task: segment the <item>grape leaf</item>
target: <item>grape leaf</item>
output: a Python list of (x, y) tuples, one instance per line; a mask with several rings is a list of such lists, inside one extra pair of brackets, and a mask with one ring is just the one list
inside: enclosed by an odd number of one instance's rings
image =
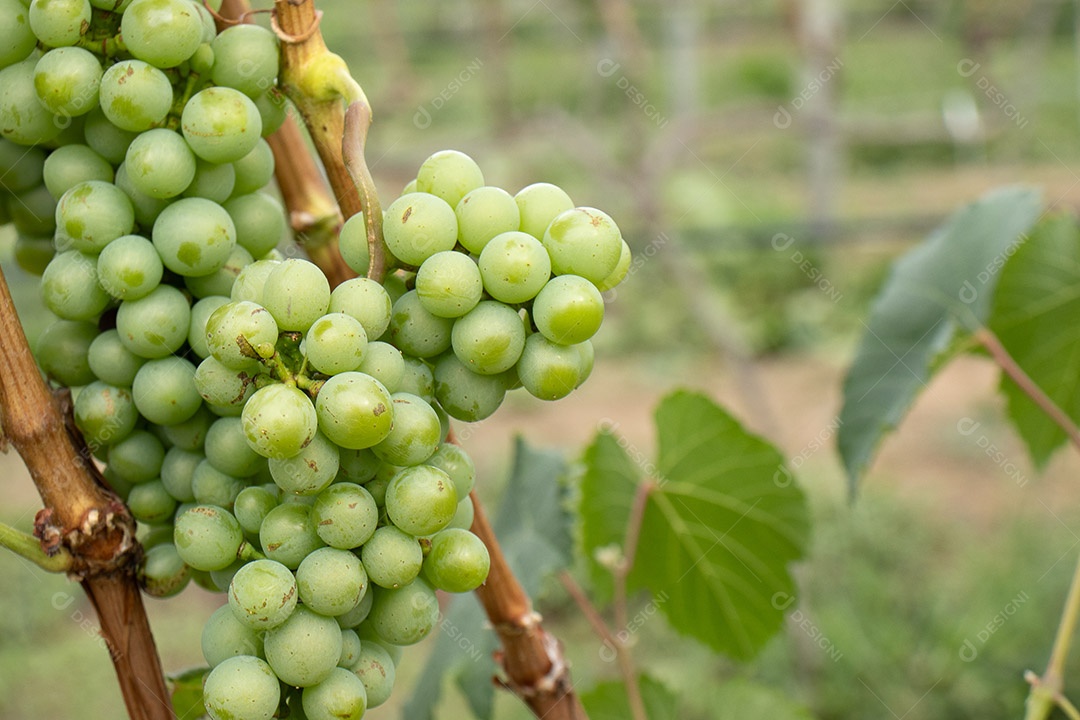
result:
[(613, 587), (611, 566), (603, 564), (597, 556), (609, 548), (621, 548), (624, 541), (636, 489), (640, 481), (640, 472), (628, 455), (620, 446), (620, 439), (608, 432), (600, 432), (586, 451), (583, 459), (585, 470), (581, 483), (580, 515), (581, 519), (581, 540), (590, 572), (593, 595), (599, 600), (610, 599)]
[(772, 720), (812, 720), (813, 716), (806, 708), (790, 699), (776, 689), (746, 680), (738, 679), (723, 684), (710, 696), (709, 703), (715, 710), (711, 717), (715, 720), (744, 720), (748, 718), (768, 718)]
[[(579, 696), (591, 720), (625, 720), (632, 717), (625, 684), (621, 681), (614, 681), (600, 684)], [(639, 685), (648, 720), (679, 720), (679, 697), (658, 681), (646, 675), (639, 677)], [(745, 716), (749, 717), (766, 717), (764, 716)]]
[[(1056, 215), (1038, 224), (1029, 241), (1019, 247), (1004, 269), (998, 286), (989, 325), (1015, 360), (1047, 395), (1075, 421), (1080, 421), (1080, 339), (1075, 332), (1062, 332), (1080, 324), (1080, 235), (1074, 217)], [(1003, 372), (1001, 389), (1007, 400), (1007, 414), (1026, 444), (1035, 464), (1041, 468), (1066, 438), (1064, 432)]]
[[(531, 448), (520, 438), (516, 438), (513, 468), (492, 524), (508, 562), (527, 593), (535, 599), (544, 579), (552, 573), (569, 565), (572, 559), (571, 517), (566, 510), (566, 463), (559, 453)], [(496, 670), (492, 655), (499, 643), (474, 595), (454, 597), (437, 628), (438, 637), (433, 651), (403, 711), (403, 716), (412, 720), (433, 720), (446, 678), (452, 678), (465, 697), (474, 715), (483, 720), (490, 720), (493, 714), (494, 688), (491, 679)]]
[(945, 224), (895, 263), (889, 278), (875, 301), (855, 358), (845, 380), (838, 443), (853, 493), (882, 437), (897, 425), (966, 324), (987, 322), (1000, 269), (1039, 216), (1042, 202), (1035, 190), (1008, 187), (991, 193), (954, 213)]
[(207, 667), (196, 667), (168, 677), (172, 687), (171, 694), (171, 703), (176, 716), (188, 720), (197, 720), (206, 716), (203, 700), (203, 683), (211, 669)]

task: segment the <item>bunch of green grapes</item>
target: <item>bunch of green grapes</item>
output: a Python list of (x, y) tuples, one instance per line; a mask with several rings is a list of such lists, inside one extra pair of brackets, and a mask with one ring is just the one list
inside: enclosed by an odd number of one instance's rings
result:
[[(24, 269), (40, 274), (44, 303), (58, 318), (40, 337), (35, 355), (49, 380), (72, 389), (75, 421), (105, 477), (138, 519), (145, 555), (140, 579), (150, 595), (175, 596), (191, 582), (229, 596), (203, 630), (206, 710), (212, 718), (265, 719), (291, 712), (310, 718), (357, 718), (389, 697), (402, 647), (418, 642), (439, 626), (437, 591), (465, 593), (485, 583), (491, 559), (472, 531), (474, 464), (461, 447), (447, 442), (451, 418), (472, 422), (489, 416), (515, 387), (549, 400), (564, 397), (586, 379), (593, 365), (592, 338), (604, 317), (603, 291), (619, 283), (630, 265), (629, 251), (612, 219), (596, 209), (577, 207), (555, 185), (533, 184), (514, 196), (485, 184), (477, 164), (460, 152), (438, 152), (422, 164), (415, 184), (385, 210), (385, 241), (399, 268), (384, 284), (359, 276), (332, 289), (322, 271), (306, 260), (285, 258), (276, 248), (288, 232), (285, 211), (270, 189), (275, 160), (265, 139), (286, 116), (277, 83), (279, 47), (272, 31), (244, 24), (217, 33), (208, 8), (189, 0), (0, 0), (0, 222), (17, 230), (16, 259)], [(347, 221), (339, 243), (346, 262), (363, 277), (370, 261), (362, 219)]]

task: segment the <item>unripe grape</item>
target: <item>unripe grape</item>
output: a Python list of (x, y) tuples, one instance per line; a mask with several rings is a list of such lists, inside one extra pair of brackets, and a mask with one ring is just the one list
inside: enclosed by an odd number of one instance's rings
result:
[(372, 583), (385, 588), (397, 588), (406, 585), (414, 580), (421, 570), (423, 561), (423, 551), (416, 538), (393, 526), (385, 526), (377, 529), (361, 550), (361, 559), (368, 576)]
[(43, 44), (54, 47), (70, 46), (75, 44), (88, 29), (90, 24), (92, 8), (88, 0), (34, 0), (30, 3), (29, 20), (30, 26), (36, 36)]
[(454, 322), (452, 319), (435, 316), (425, 309), (418, 296), (417, 292), (413, 290), (405, 293), (394, 304), (390, 325), (387, 331), (387, 339), (404, 353), (422, 358), (429, 358), (438, 355), (448, 349), (451, 343), (451, 334)]
[(376, 531), (379, 513), (374, 499), (368, 491), (359, 485), (349, 482), (336, 482), (319, 493), (311, 509), (311, 519), (315, 526), (319, 538), (329, 546), (340, 549), (352, 549), (367, 543)]
[(479, 255), (490, 240), (501, 233), (520, 230), (520, 212), (515, 199), (499, 187), (485, 186), (473, 190), (466, 194), (457, 205), (455, 210), (458, 221), (459, 233), (458, 241), (470, 252)]
[(274, 481), (283, 492), (298, 495), (315, 495), (328, 486), (335, 478), (339, 465), (338, 448), (321, 433), (316, 432), (309, 443), (295, 456), (288, 458), (270, 458), (269, 469)]
[(259, 656), (263, 653), (263, 643), (261, 634), (254, 628), (238, 619), (228, 603), (218, 608), (207, 621), (202, 631), (201, 642), (203, 655), (208, 665), (213, 668), (230, 658), (242, 655)]
[(236, 243), (236, 228), (227, 211), (218, 204), (203, 198), (181, 198), (162, 210), (153, 223), (152, 239), (166, 267), (181, 275), (196, 277), (210, 274), (221, 268), (227, 261)]
[(99, 254), (97, 262), (97, 271), (100, 284), (112, 296), (121, 300), (136, 300), (149, 294), (161, 283), (164, 267), (152, 243), (145, 238), (137, 235), (124, 235), (110, 242)]
[(564, 345), (572, 345), (586, 341), (599, 330), (604, 316), (604, 300), (594, 284), (584, 278), (574, 275), (563, 275), (552, 279), (539, 293), (533, 304), (532, 317), (540, 333), (552, 342)]
[(256, 257), (262, 256), (274, 249), (286, 234), (286, 214), (281, 202), (266, 192), (254, 192), (249, 194), (237, 196), (224, 203), (224, 207), (232, 219), (237, 230), (237, 243)]
[(140, 413), (151, 422), (161, 425), (172, 425), (190, 419), (202, 405), (202, 399), (194, 385), (195, 366), (189, 361), (180, 357), (171, 356), (150, 360), (141, 366), (136, 375), (132, 388), (134, 402)]
[[(173, 97), (172, 86), (166, 75), (159, 69), (137, 59), (119, 61), (107, 69), (102, 77), (99, 89), (99, 104), (106, 118), (118, 128), (131, 132), (142, 132), (162, 122), (172, 107)], [(113, 159), (106, 154), (107, 159)]]
[(361, 364), (368, 344), (366, 331), (361, 323), (356, 319), (343, 313), (329, 313), (316, 320), (308, 330), (305, 339), (305, 353), (310, 365), (318, 371), (329, 375), (356, 370)]
[(520, 357), (525, 344), (526, 336), (525, 328), (521, 318), (516, 311), (501, 302), (493, 301), (483, 301), (472, 311), (455, 322), (452, 333), (452, 344), (455, 355), (473, 372), (485, 375), (496, 375), (512, 368)]
[(197, 570), (210, 571), (219, 570), (229, 566), (236, 560), (238, 551), (243, 540), (242, 530), (233, 515), (223, 508), (206, 505), (195, 505), (177, 515), (174, 527), (174, 543), (183, 561)]
[(302, 708), (308, 720), (358, 720), (363, 717), (368, 706), (366, 689), (361, 679), (347, 669), (336, 666), (325, 679), (316, 685), (304, 688), (302, 695)]
[(422, 579), (418, 578), (402, 588), (392, 590), (379, 588), (375, 590), (375, 595), (369, 621), (374, 629), (382, 639), (395, 645), (412, 645), (425, 638), (434, 628), (439, 618), (439, 606), (434, 590)]
[(431, 538), (431, 549), (424, 561), (424, 574), (433, 586), (447, 592), (462, 593), (474, 590), (486, 580), (490, 566), (490, 558), (487, 548), (479, 538), (468, 530), (448, 528), (437, 533)]
[(0, 17), (4, 17), (6, 21), (0, 28), (0, 69), (26, 59), (36, 46), (37, 40), (31, 28), (28, 10), (24, 3), (14, 0), (0, 0)]
[(520, 230), (542, 240), (551, 221), (561, 213), (573, 208), (574, 204), (568, 194), (559, 187), (549, 183), (535, 183), (520, 190), (514, 198), (520, 212)]
[(456, 512), (458, 499), (454, 485), (446, 473), (432, 466), (407, 467), (394, 476), (387, 488), (385, 501), (387, 513), (391, 521), (400, 529), (415, 536), (430, 535), (446, 527)]
[(114, 178), (114, 171), (111, 164), (88, 146), (76, 144), (59, 147), (45, 159), (43, 169), (45, 186), (54, 198), (59, 199), (67, 190), (81, 182), (95, 180), (111, 183)]
[(362, 641), (359, 658), (351, 667), (352, 672), (361, 680), (366, 688), (369, 708), (373, 708), (383, 704), (389, 699), (396, 679), (396, 667), (391, 657), (385, 648), (376, 642)]
[(279, 54), (277, 37), (270, 31), (257, 25), (241, 24), (226, 28), (213, 39), (212, 47), (216, 61), (211, 76), (214, 84), (238, 90), (254, 99), (274, 85), (278, 72)]
[(296, 577), (300, 599), (307, 608), (324, 615), (333, 616), (343, 614), (354, 608), (367, 590), (368, 577), (360, 560), (352, 551), (328, 547), (324, 547), (313, 552), (304, 559), (296, 570)]
[(527, 233), (515, 231), (501, 234), (492, 239), (480, 254), (479, 267), (485, 289), (494, 299), (511, 304), (525, 303), (536, 296), (548, 281), (551, 274), (552, 265), (547, 251), (541, 242)]
[(477, 163), (469, 156), (461, 152), (453, 150), (444, 150), (435, 153), (427, 158), (420, 166), (416, 180), (418, 191), (434, 195), (442, 199), (453, 209), (467, 193), (484, 185), (484, 177)]
[(360, 276), (366, 276), (368, 272), (370, 263), (370, 248), (367, 233), (366, 219), (363, 213), (356, 213), (345, 221), (339, 233), (339, 249), (343, 259), (350, 268)]
[[(139, 582), (149, 596), (162, 598), (177, 595), (186, 587), (191, 578), (191, 570), (182, 560), (171, 542), (164, 542), (150, 547), (146, 549), (139, 573)], [(171, 527), (168, 531), (171, 537)]]
[(472, 371), (453, 353), (446, 353), (434, 365), (435, 394), (440, 406), (453, 418), (468, 422), (475, 422), (486, 418), (495, 412), (501, 404), (506, 394), (506, 384), (500, 375), (480, 375)]
[(248, 153), (231, 163), (234, 169), (235, 179), (234, 196), (240, 196), (254, 192), (262, 188), (270, 182), (274, 174), (275, 162), (272, 151), (268, 143), (263, 139), (259, 139)]
[(266, 458), (288, 458), (297, 455), (313, 438), (319, 423), (315, 408), (309, 398), (299, 389), (282, 384), (273, 384), (256, 391), (244, 406), (242, 417), (244, 431), (251, 448)]
[(264, 639), (264, 648), (267, 660), (276, 675), (287, 684), (302, 687), (315, 685), (327, 678), (336, 667), (341, 652), (342, 642), (340, 628), (334, 619), (316, 613), (299, 605), (283, 624), (268, 631)]
[(74, 418), (76, 426), (81, 430), (88, 445), (93, 448), (118, 442), (127, 436), (134, 429), (138, 414), (131, 392), (125, 388), (113, 387), (99, 381), (88, 385), (80, 391), (74, 402)]
[(385, 387), (371, 376), (358, 372), (346, 372), (331, 377), (320, 389), (316, 403), (319, 427), (330, 440), (343, 448), (360, 449), (371, 447), (382, 441), (390, 433), (393, 422), (393, 411), (391, 398)]
[(240, 491), (234, 502), (234, 513), (239, 523), (247, 533), (258, 534), (263, 521), (268, 513), (278, 505), (277, 496), (265, 487), (261, 486), (249, 486)]
[(473, 488), (475, 482), (476, 472), (474, 463), (466, 452), (461, 446), (450, 443), (443, 443), (437, 450), (425, 463), (442, 470), (448, 475), (453, 482), (459, 499), (465, 498)]
[(55, 216), (59, 237), (58, 244), (63, 249), (71, 248), (89, 253), (98, 253), (114, 240), (131, 232), (135, 223), (134, 209), (128, 197), (116, 186), (105, 182), (93, 180), (80, 183), (67, 190), (57, 203)]
[(212, 87), (200, 91), (190, 98), (183, 111), (181, 121), (182, 132), (195, 154), (205, 160), (217, 163), (235, 162), (251, 152), (261, 139), (261, 118), (253, 102), (241, 92), (225, 87)]
[(458, 231), (456, 217), (453, 207), (437, 196), (421, 192), (400, 196), (385, 210), (383, 231), (387, 247), (394, 257), (409, 265), (419, 267), (426, 259), (439, 252), (452, 250), (457, 242)]
[(158, 524), (168, 522), (172, 517), (177, 505), (176, 501), (167, 491), (160, 479), (136, 485), (131, 488), (126, 500), (128, 506), (136, 520), (148, 524)]
[(203, 698), (207, 712), (213, 720), (270, 720), (277, 711), (281, 698), (279, 681), (270, 665), (258, 657), (242, 655), (224, 660), (211, 671), (207, 677), (203, 689)]
[(400, 388), (405, 374), (405, 362), (401, 351), (386, 342), (369, 342), (365, 351), (364, 358), (357, 371), (370, 376), (379, 382), (390, 392), (397, 392)]
[(287, 502), (276, 507), (267, 514), (259, 531), (260, 543), (267, 557), (275, 560), (291, 569), (296, 569), (308, 555), (324, 545), (317, 533), (311, 513), (311, 507), (305, 504)]
[(400, 466), (410, 466), (419, 465), (434, 453), (440, 442), (441, 426), (438, 416), (429, 404), (421, 398), (407, 393), (396, 393), (392, 396), (393, 408), (393, 424), (389, 434), (379, 443), (371, 448), (375, 455), (386, 462)]
[(142, 193), (157, 199), (167, 199), (181, 194), (191, 183), (196, 173), (196, 158), (181, 135), (167, 128), (155, 128), (141, 134), (129, 145), (125, 158), (125, 165), (129, 179), (134, 187)]
[(253, 263), (254, 259), (250, 252), (240, 245), (235, 245), (225, 262), (220, 268), (211, 274), (197, 277), (184, 277), (184, 284), (194, 297), (203, 298), (215, 296), (226, 297), (230, 295), (233, 285), (243, 268)]
[(169, 285), (159, 285), (148, 294), (137, 299), (124, 301), (117, 312), (117, 329), (124, 346), (141, 357), (152, 359), (167, 357), (180, 348), (186, 340), (190, 321), (190, 308), (187, 299), (182, 292)]
[(231, 163), (219, 164), (196, 158), (196, 167), (193, 179), (183, 193), (184, 197), (201, 197), (223, 205), (231, 196), (235, 188), (236, 176), (235, 166)]
[(597, 285), (598, 289), (602, 292), (610, 290), (617, 286), (627, 277), (632, 260), (632, 253), (627, 243), (623, 239), (618, 263), (612, 273)]
[(265, 281), (269, 274), (281, 261), (264, 259), (255, 262), (243, 268), (237, 277), (230, 292), (230, 298), (235, 302), (249, 301), (261, 306)]
[(138, 430), (131, 433), (127, 437), (111, 446), (108, 453), (108, 464), (114, 472), (129, 483), (137, 484), (149, 481), (159, 476), (165, 456), (165, 450), (160, 440), (152, 434), (143, 430)]
[(38, 60), (34, 70), (34, 87), (41, 102), (49, 111), (66, 119), (86, 114), (98, 106), (99, 89), (103, 71), (99, 60), (89, 51), (76, 47), (63, 47), (49, 51)]
[(551, 222), (543, 238), (543, 244), (550, 256), (554, 274), (568, 274), (579, 275), (597, 285), (606, 280), (617, 267), (622, 251), (622, 238), (618, 228), (610, 216), (595, 208), (579, 207), (562, 213)]
[(200, 16), (193, 4), (184, 0), (133, 0), (122, 15), (121, 30), (126, 48), (133, 56), (160, 68), (174, 67), (191, 58), (202, 42), (203, 31)]
[(441, 317), (454, 318), (467, 314), (480, 300), (484, 289), (479, 268), (473, 260), (464, 254), (452, 251), (444, 251), (431, 256), (421, 265), (416, 277), (416, 287), (417, 295), (424, 308), (434, 315)]
[(206, 344), (210, 354), (223, 365), (236, 370), (250, 370), (258, 367), (259, 351), (274, 347), (278, 339), (279, 328), (275, 320), (268, 310), (254, 302), (243, 301), (224, 304), (208, 317), (206, 324)]
[(194, 502), (194, 495), (192, 488), (192, 481), (195, 470), (204, 457), (199, 453), (175, 447), (171, 447), (165, 455), (160, 472), (162, 482), (169, 494), (181, 502)]
[(305, 331), (328, 310), (331, 295), (328, 281), (322, 271), (314, 264), (306, 260), (290, 259), (275, 266), (267, 276), (263, 290), (263, 305), (273, 316), (281, 330)]
[(35, 357), (45, 374), (63, 385), (71, 387), (86, 385), (96, 378), (113, 385), (120, 386), (130, 385), (130, 380), (126, 382), (118, 381), (114, 376), (102, 377), (94, 372), (94, 365), (90, 358), (93, 348), (99, 337), (97, 327), (91, 323), (65, 320), (57, 320), (42, 331), (37, 340), (35, 351)]
[(292, 572), (279, 562), (267, 559), (259, 559), (246, 564), (235, 573), (229, 586), (228, 606), (234, 618), (247, 627), (259, 631), (271, 629), (279, 626), (289, 618), (297, 607), (298, 597), (296, 582)]

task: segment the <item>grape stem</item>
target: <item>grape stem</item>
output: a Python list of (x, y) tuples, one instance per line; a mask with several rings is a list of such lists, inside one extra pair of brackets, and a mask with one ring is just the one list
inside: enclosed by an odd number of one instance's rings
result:
[(42, 549), (40, 541), (36, 538), (4, 523), (0, 523), (0, 546), (7, 548), (28, 561), (49, 572), (60, 573), (69, 571), (73, 564), (73, 558), (70, 552), (62, 546), (56, 547), (52, 555)]
[(366, 161), (365, 149), (368, 129), (371, 123), (371, 108), (366, 102), (353, 102), (346, 111), (342, 151), (345, 164), (359, 194), (364, 213), (365, 225), (369, 250), (369, 269), (366, 277), (381, 283), (385, 277), (391, 257), (383, 236), (381, 208), (374, 182)]

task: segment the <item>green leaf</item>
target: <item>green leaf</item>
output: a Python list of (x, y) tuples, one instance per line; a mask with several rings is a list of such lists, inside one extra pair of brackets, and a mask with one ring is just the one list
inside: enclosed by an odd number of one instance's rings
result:
[(805, 707), (789, 699), (776, 689), (741, 679), (725, 683), (710, 697), (710, 704), (715, 710), (711, 717), (715, 720), (744, 720), (748, 718), (767, 718), (771, 720), (812, 720), (812, 715)]
[[(566, 463), (559, 453), (532, 449), (519, 437), (515, 443), (513, 470), (492, 524), (508, 562), (527, 593), (535, 598), (545, 577), (571, 564), (573, 544), (570, 515), (566, 511)], [(474, 595), (454, 597), (437, 628), (438, 638), (433, 651), (404, 709), (404, 716), (413, 720), (434, 720), (445, 679), (452, 679), (466, 699), (475, 717), (490, 720), (493, 714), (494, 690), (491, 680), (496, 671), (492, 655), (499, 643)]]
[(197, 720), (206, 716), (203, 700), (203, 682), (211, 669), (207, 667), (196, 667), (168, 677), (172, 687), (171, 700), (175, 715), (186, 720)]
[(999, 272), (1020, 238), (1037, 220), (1042, 204), (1037, 192), (1022, 188), (1008, 188), (994, 192), (956, 212), (944, 225), (894, 264), (890, 277), (873, 304), (866, 330), (844, 384), (838, 443), (853, 492), (882, 437), (899, 423), (962, 328), (987, 321)]
[[(1046, 394), (1075, 421), (1080, 420), (1080, 334), (1062, 331), (1080, 326), (1080, 233), (1073, 217), (1057, 215), (1039, 223), (1029, 240), (1019, 247), (1002, 272), (989, 325), (1015, 360)], [(1036, 465), (1042, 467), (1056, 448), (1066, 440), (1065, 433), (1003, 372), (1001, 388), (1007, 400), (1009, 417), (1024, 440)]]
[(581, 481), (581, 497), (579, 511), (581, 522), (581, 540), (585, 557), (590, 569), (593, 593), (601, 600), (610, 599), (613, 583), (612, 567), (599, 561), (597, 555), (616, 547), (620, 557), (636, 489), (641, 479), (641, 472), (622, 449), (619, 438), (601, 431), (586, 451), (583, 460), (586, 469)]
[[(618, 681), (600, 683), (591, 690), (579, 696), (591, 720), (627, 720), (632, 717), (625, 683)], [(662, 684), (648, 676), (642, 675), (639, 679), (639, 685), (648, 720), (676, 720), (680, 717), (678, 712), (679, 698)], [(764, 716), (745, 716), (749, 717), (766, 717)]]

